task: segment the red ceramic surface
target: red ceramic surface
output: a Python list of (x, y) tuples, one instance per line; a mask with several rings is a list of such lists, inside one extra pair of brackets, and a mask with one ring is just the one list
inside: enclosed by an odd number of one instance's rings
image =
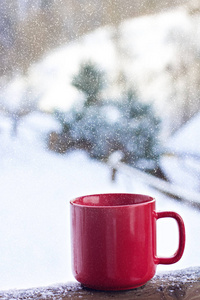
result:
[[(144, 284), (154, 276), (157, 264), (171, 264), (177, 262), (181, 257), (183, 253), (185, 244), (185, 231), (183, 222), (180, 216), (174, 212), (155, 212), (155, 199), (149, 196), (134, 194), (99, 194), (80, 197), (71, 201), (71, 226), (73, 271), (75, 278), (85, 286), (90, 288), (102, 290), (124, 290), (138, 287)], [(156, 254), (156, 219), (167, 217), (174, 218), (177, 222), (179, 230), (179, 245), (177, 251), (172, 257), (166, 258), (159, 258)]]

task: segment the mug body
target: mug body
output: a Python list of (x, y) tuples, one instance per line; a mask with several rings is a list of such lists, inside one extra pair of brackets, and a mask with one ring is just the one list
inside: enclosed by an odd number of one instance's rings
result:
[(72, 257), (73, 271), (75, 278), (85, 286), (90, 288), (102, 290), (124, 290), (138, 287), (144, 284), (154, 276), (156, 269), (156, 229), (155, 206), (155, 199), (149, 196), (134, 194), (100, 194), (81, 197), (77, 198), (70, 202), (71, 210)]

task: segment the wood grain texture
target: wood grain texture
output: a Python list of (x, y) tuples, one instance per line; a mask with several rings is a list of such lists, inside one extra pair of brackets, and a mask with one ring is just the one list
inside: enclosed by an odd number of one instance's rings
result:
[(139, 288), (131, 290), (118, 292), (109, 292), (97, 291), (84, 288), (80, 284), (75, 282), (73, 283), (60, 284), (52, 286), (23, 290), (13, 290), (0, 292), (0, 300), (29, 299), (41, 299), (64, 300), (71, 299), (75, 300), (108, 299), (125, 299), (129, 300), (133, 299), (150, 300), (169, 300), (173, 299), (190, 300), (200, 300), (200, 267), (196, 267), (177, 271), (163, 273), (155, 276), (153, 279), (143, 286)]

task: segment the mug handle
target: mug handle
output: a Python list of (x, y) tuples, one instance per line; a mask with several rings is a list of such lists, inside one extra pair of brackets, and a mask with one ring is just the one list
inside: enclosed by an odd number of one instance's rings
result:
[(168, 258), (166, 257), (156, 257), (157, 263), (158, 264), (173, 264), (180, 260), (183, 254), (185, 246), (185, 228), (184, 223), (180, 215), (174, 212), (170, 211), (166, 211), (164, 212), (157, 212), (156, 215), (156, 219), (164, 218), (169, 217), (175, 219), (178, 225), (179, 235), (179, 243), (177, 251), (174, 254), (174, 255)]

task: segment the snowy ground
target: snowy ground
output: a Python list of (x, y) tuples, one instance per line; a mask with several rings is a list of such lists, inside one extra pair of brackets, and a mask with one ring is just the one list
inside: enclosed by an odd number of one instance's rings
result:
[(166, 143), (166, 147), (168, 152), (172, 154), (172, 156), (164, 156), (161, 161), (161, 166), (169, 180), (179, 186), (183, 186), (192, 192), (195, 191), (199, 193), (200, 189), (200, 146), (199, 142), (200, 138), (200, 113), (198, 113), (192, 118), (177, 131)]
[[(159, 266), (157, 271), (176, 269), (200, 265), (199, 251), (200, 247), (200, 241), (198, 237), (200, 230), (200, 212), (168, 198), (149, 188), (147, 184), (142, 183), (139, 178), (131, 178), (123, 174), (118, 174), (116, 183), (111, 183), (111, 173), (107, 166), (89, 158), (84, 152), (79, 151), (61, 155), (50, 152), (45, 148), (45, 137), (50, 128), (57, 126), (52, 120), (45, 116), (41, 117), (34, 113), (31, 117), (26, 117), (20, 126), (18, 138), (10, 138), (10, 121), (4, 117), (0, 116), (0, 189), (1, 199), (0, 222), (0, 272), (1, 276), (0, 289), (26, 288), (70, 281), (74, 280), (71, 272), (70, 251), (69, 200), (79, 195), (104, 192), (128, 192), (149, 194), (157, 198), (157, 210), (172, 210), (177, 212), (183, 217), (186, 226), (187, 240), (185, 253), (181, 261), (174, 265), (164, 266)], [(177, 249), (177, 229), (173, 220), (158, 220), (158, 254), (169, 256)]]

